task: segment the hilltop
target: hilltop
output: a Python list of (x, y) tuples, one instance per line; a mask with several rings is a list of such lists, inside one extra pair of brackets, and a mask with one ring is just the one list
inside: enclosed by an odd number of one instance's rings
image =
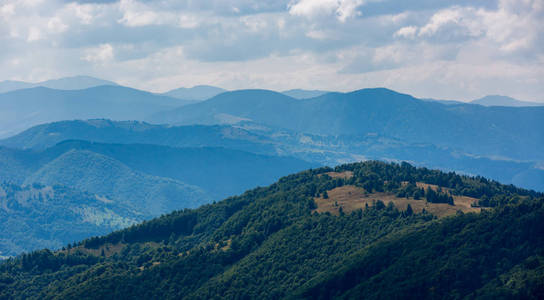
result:
[[(464, 297), (539, 297), (544, 277), (543, 239), (544, 195), (538, 193), (499, 184), (481, 177), (470, 177), (413, 167), (408, 164), (389, 164), (378, 162), (366, 162), (305, 171), (284, 177), (274, 184), (192, 210), (181, 210), (105, 236), (90, 238), (59, 251), (41, 250), (8, 260), (0, 266), (0, 297), (31, 298), (79, 298), (91, 295), (95, 298), (114, 297), (145, 298), (338, 298), (402, 298), (408, 294), (422, 299)], [(317, 199), (335, 197), (335, 189), (351, 186), (360, 189), (371, 197), (389, 193), (398, 198), (396, 203), (377, 200), (354, 210), (343, 209), (333, 213), (321, 211)], [(400, 205), (419, 201), (430, 207), (445, 205), (462, 207), (462, 197), (472, 198), (472, 212), (462, 209), (452, 214), (434, 215), (428, 210), (419, 210)], [(424, 196), (418, 197), (422, 187)]]

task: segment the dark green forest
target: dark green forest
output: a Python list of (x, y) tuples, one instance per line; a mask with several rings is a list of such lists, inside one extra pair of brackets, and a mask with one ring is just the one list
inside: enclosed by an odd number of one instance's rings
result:
[[(185, 209), (106, 235), (67, 245), (60, 251), (40, 250), (9, 259), (0, 264), (0, 299), (70, 299), (101, 298), (110, 299), (133, 298), (147, 299), (166, 298), (206, 299), (210, 298), (251, 299), (306, 298), (319, 299), (342, 298), (387, 299), (411, 298), (430, 299), (489, 298), (543, 299), (544, 292), (544, 195), (479, 177), (469, 177), (401, 164), (371, 161), (330, 168), (313, 169), (284, 177), (270, 186), (252, 189), (243, 194), (195, 209)], [(380, 203), (348, 213), (336, 215), (315, 212), (314, 198), (343, 185), (355, 185), (371, 193), (385, 191), (423, 201), (449, 203), (451, 194), (479, 198), (480, 213), (461, 213), (440, 219), (427, 212), (416, 213)], [(441, 189), (435, 193), (414, 188), (416, 182), (438, 185)], [(354, 176), (343, 178), (326, 175), (330, 172), (352, 171)]]

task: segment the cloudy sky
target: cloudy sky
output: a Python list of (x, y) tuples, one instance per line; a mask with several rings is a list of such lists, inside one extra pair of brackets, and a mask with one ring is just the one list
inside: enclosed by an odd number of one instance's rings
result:
[(229, 89), (260, 88), (279, 90), (297, 88), (347, 91), (368, 87), (383, 86), (420, 97), (468, 100), (491, 94), (509, 95), (524, 100), (544, 102), (544, 0), (413, 0), (409, 1), (397, 0), (162, 0), (158, 1), (132, 0), (110, 1), (0, 0), (0, 80), (36, 81), (74, 75), (89, 75), (111, 80), (133, 87), (160, 92), (183, 86), (210, 84)]

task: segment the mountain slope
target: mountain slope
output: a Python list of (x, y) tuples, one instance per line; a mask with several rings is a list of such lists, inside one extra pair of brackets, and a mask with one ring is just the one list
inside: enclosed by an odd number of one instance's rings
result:
[(461, 150), (468, 153), (490, 157), (504, 157), (520, 160), (543, 160), (544, 156), (538, 149), (544, 145), (544, 131), (540, 125), (544, 115), (544, 107), (526, 107), (520, 108), (498, 107), (486, 107), (468, 104), (448, 105), (419, 100), (409, 96), (385, 89), (366, 89), (349, 93), (329, 93), (316, 98), (300, 101), (275, 92), (256, 90), (240, 91), (225, 93), (203, 102), (179, 108), (168, 112), (156, 114), (151, 118), (156, 122), (165, 122), (181, 124), (204, 124), (235, 123), (248, 120), (274, 127), (319, 135), (376, 135), (399, 139), (411, 143), (425, 143)]
[[(290, 157), (282, 157), (256, 154), (237, 150), (218, 147), (187, 147), (181, 148), (147, 144), (111, 144), (72, 140), (62, 142), (52, 147), (41, 151), (27, 150), (18, 150), (0, 147), (0, 166), (6, 167), (0, 171), (0, 181), (6, 181), (21, 184), (40, 168), (70, 151), (79, 150), (95, 153), (112, 159), (137, 172), (155, 176), (169, 178), (202, 188), (209, 195), (216, 200), (238, 193), (253, 187), (268, 185), (282, 175), (321, 165)], [(70, 171), (76, 171), (78, 165), (87, 165), (84, 161), (75, 163), (73, 167), (67, 166), (66, 174), (70, 176)], [(106, 169), (98, 171), (102, 167), (109, 167), (108, 163), (103, 165), (95, 165), (98, 177), (107, 174)], [(107, 176), (103, 180), (116, 180)], [(55, 169), (64, 170), (64, 167)]]
[(489, 95), (482, 98), (471, 101), (470, 103), (475, 104), (486, 106), (504, 106), (513, 107), (534, 106), (544, 106), (544, 103), (531, 102), (525, 101), (521, 101), (510, 97), (498, 95)]
[(74, 90), (85, 89), (105, 85), (118, 85), (114, 82), (110, 81), (96, 78), (88, 76), (75, 76), (71, 77), (67, 77), (51, 80), (44, 81), (35, 83), (31, 83), (19, 81), (4, 81), (0, 82), (0, 93), (4, 93), (16, 90), (37, 87), (44, 87), (52, 89), (67, 90)]
[[(69, 250), (53, 253), (44, 249), (0, 264), (0, 296), (20, 298), (77, 298), (92, 294), (94, 298), (117, 297), (140, 298), (259, 298), (268, 299), (308, 297), (325, 299), (335, 295), (353, 298), (404, 298), (408, 295), (417, 295), (422, 298), (458, 298), (472, 295), (489, 296), (493, 286), (505, 285), (497, 278), (508, 278), (520, 274), (531, 275), (530, 280), (503, 292), (538, 297), (539, 284), (544, 279), (542, 253), (544, 228), (540, 220), (544, 217), (544, 195), (498, 184), (480, 177), (474, 178), (424, 169), (417, 169), (407, 164), (387, 164), (376, 162), (367, 162), (338, 167), (334, 170), (327, 168), (307, 171), (285, 177), (269, 187), (255, 189), (238, 196), (194, 210), (179, 211), (106, 236), (88, 239)], [(450, 204), (436, 203), (399, 194), (410, 190), (416, 184), (428, 184), (427, 197), (435, 184), (437, 192), (452, 195), (458, 199), (474, 197), (479, 205), (492, 206), (479, 213), (459, 213), (438, 219), (426, 212), (376, 201), (369, 206), (349, 211), (349, 203), (333, 198), (333, 189), (352, 187), (363, 189), (371, 196), (387, 194), (398, 202), (420, 201), (429, 206), (450, 206)], [(318, 198), (331, 191), (329, 201), (340, 203), (336, 214), (318, 213)], [(462, 208), (460, 202), (451, 205)]]
[(69, 243), (95, 235), (107, 234), (112, 231), (127, 227), (142, 219), (127, 206), (104, 199), (93, 194), (85, 193), (69, 188), (57, 185), (53, 187), (34, 184), (23, 187), (11, 184), (1, 183), (0, 188), (0, 256), (14, 256), (25, 251), (31, 251), (45, 247), (57, 249)]
[(106, 197), (112, 201), (125, 205), (140, 213), (146, 219), (172, 210), (190, 207), (194, 208), (211, 201), (210, 197), (200, 188), (171, 179), (152, 176), (136, 171), (109, 157), (85, 150), (69, 150), (44, 166), (30, 176), (26, 178), (25, 185), (36, 183), (47, 185), (54, 185), (58, 184), (72, 187), (76, 189)]
[(151, 119), (159, 123), (194, 124), (206, 124), (235, 123), (245, 120), (252, 120), (270, 125), (274, 125), (280, 122), (285, 118), (281, 113), (289, 115), (293, 113), (290, 109), (294, 108), (298, 101), (292, 98), (276, 92), (264, 90), (241, 90), (237, 91), (223, 93), (206, 101), (189, 106), (186, 109), (180, 108), (170, 111), (159, 113), (153, 116)]
[(42, 87), (21, 90), (0, 94), (0, 137), (4, 137), (38, 124), (47, 122), (64, 120), (96, 118), (108, 118), (118, 120), (127, 120), (141, 119), (148, 114), (190, 103), (186, 101), (119, 86), (100, 86), (82, 90), (55, 90)]
[(320, 165), (289, 157), (283, 157), (260, 155), (231, 149), (206, 147), (192, 148), (178, 148), (155, 145), (141, 144), (114, 144), (92, 143), (81, 141), (66, 141), (46, 151), (47, 156), (56, 153), (64, 153), (72, 149), (91, 151), (114, 159), (137, 171), (156, 176), (171, 178), (182, 182), (200, 187), (217, 200), (232, 195), (238, 194), (250, 188), (268, 185), (283, 175)]
[(208, 99), (224, 92), (227, 90), (221, 88), (205, 85), (198, 85), (191, 88), (180, 88), (169, 91), (163, 94), (163, 95), (180, 99), (200, 101)]

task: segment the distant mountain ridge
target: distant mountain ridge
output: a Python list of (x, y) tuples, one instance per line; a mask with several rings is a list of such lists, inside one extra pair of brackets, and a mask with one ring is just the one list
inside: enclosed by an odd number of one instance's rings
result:
[(78, 119), (101, 118), (106, 118), (118, 120), (140, 120), (151, 113), (165, 110), (188, 104), (192, 102), (120, 86), (99, 86), (81, 90), (59, 90), (40, 87), (18, 90), (6, 93), (0, 95), (0, 137), (6, 137), (35, 125), (47, 122)]
[(183, 87), (172, 90), (162, 94), (164, 95), (177, 98), (179, 99), (200, 101), (208, 99), (226, 91), (226, 90), (221, 88), (207, 85), (198, 85), (191, 88), (183, 88)]
[(544, 103), (533, 102), (525, 101), (518, 100), (507, 96), (495, 95), (489, 95), (472, 101), (469, 103), (476, 104), (487, 106), (503, 106), (514, 107), (535, 106), (544, 106)]
[[(470, 174), (479, 174), (506, 183), (510, 183), (526, 188), (544, 191), (544, 171), (536, 161), (519, 161), (489, 157), (480, 157), (460, 150), (456, 147), (441, 147), (426, 143), (415, 143), (392, 138), (386, 135), (344, 135), (332, 136), (316, 135), (272, 128), (252, 123), (244, 123), (232, 125), (189, 125), (183, 126), (159, 125), (136, 121), (115, 121), (100, 119), (80, 121), (62, 121), (36, 126), (8, 139), (0, 140), (0, 145), (21, 149), (31, 149), (30, 153), (52, 147), (59, 143), (75, 146), (74, 142), (62, 142), (68, 140), (83, 140), (100, 143), (113, 144), (151, 144), (178, 148), (195, 147), (215, 148), (220, 147), (263, 155), (292, 157), (322, 165), (332, 165), (369, 159), (382, 160), (408, 161), (418, 165)], [(24, 160), (17, 158), (19, 151), (0, 147), (0, 171), (0, 176), (14, 176), (9, 171), (9, 165), (31, 165), (33, 155), (25, 154), (28, 158)], [(19, 176), (24, 176), (22, 172), (18, 172)]]
[(44, 87), (53, 89), (68, 90), (74, 90), (85, 89), (105, 85), (111, 85), (115, 86), (119, 84), (112, 81), (105, 80), (88, 76), (74, 76), (72, 77), (67, 77), (34, 83), (25, 82), (21, 81), (4, 81), (0, 82), (0, 93), (4, 93), (16, 90), (37, 87)]
[(281, 93), (294, 98), (299, 99), (305, 99), (317, 97), (330, 92), (331, 91), (317, 90), (312, 90), (296, 89), (292, 89), (290, 90), (282, 91)]
[(486, 107), (469, 104), (446, 105), (421, 100), (383, 88), (365, 89), (348, 93), (330, 93), (303, 101), (299, 101), (283, 94), (264, 90), (244, 90), (224, 93), (205, 101), (153, 115), (148, 119), (153, 122), (184, 125), (193, 124), (235, 124), (245, 120), (273, 127), (319, 135), (384, 135), (415, 143), (426, 143), (455, 148), (478, 155), (496, 156), (522, 160), (532, 159), (539, 160), (544, 159), (544, 155), (535, 150), (544, 146), (544, 131), (540, 125), (544, 116), (544, 107)]

